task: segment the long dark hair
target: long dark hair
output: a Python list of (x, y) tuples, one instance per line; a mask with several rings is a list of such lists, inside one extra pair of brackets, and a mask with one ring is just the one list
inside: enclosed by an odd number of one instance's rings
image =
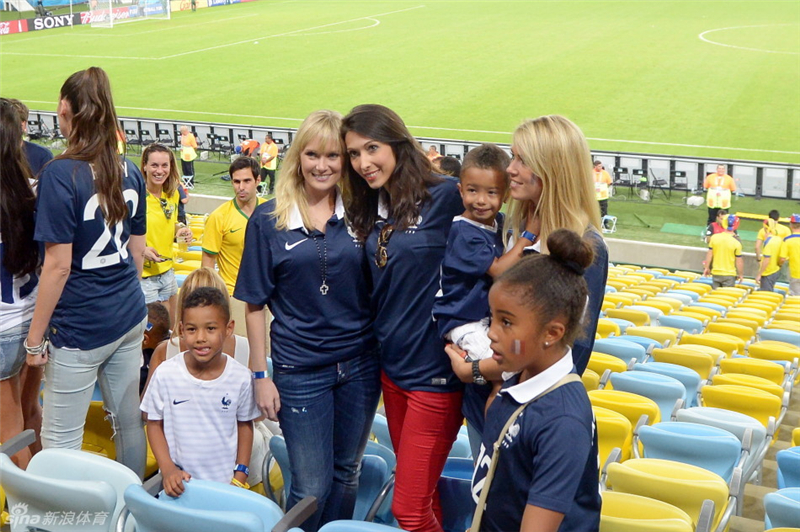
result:
[[(419, 143), (410, 133), (401, 118), (393, 111), (381, 105), (369, 104), (355, 107), (343, 120), (342, 137), (348, 132), (352, 131), (368, 138), (390, 145), (396, 160), (396, 167), (386, 186), (390, 201), (388, 214), (394, 218), (396, 229), (403, 230), (416, 223), (420, 210), (420, 205), (431, 198), (428, 187), (443, 181), (433, 174), (433, 167)], [(348, 216), (357, 236), (364, 241), (378, 220), (377, 210), (380, 191), (371, 189), (360, 175), (355, 171), (347, 158), (348, 169), (346, 183)]]
[(94, 183), (106, 224), (112, 226), (123, 220), (128, 214), (128, 209), (124, 199), (122, 185), (123, 171), (118, 150), (118, 122), (114, 106), (108, 77), (104, 70), (98, 67), (91, 67), (85, 70), (74, 73), (64, 83), (60, 92), (60, 99), (67, 102), (71, 111), (70, 126), (67, 138), (68, 144), (67, 149), (55, 159), (70, 159), (88, 162), (93, 165), (95, 177)]
[(0, 164), (2, 168), (2, 175), (0, 179), (0, 229), (3, 235), (3, 266), (12, 276), (19, 276), (33, 272), (39, 263), (38, 248), (34, 241), (34, 228), (35, 196), (30, 184), (32, 173), (23, 151), (21, 119), (12, 102), (5, 98), (0, 98)]

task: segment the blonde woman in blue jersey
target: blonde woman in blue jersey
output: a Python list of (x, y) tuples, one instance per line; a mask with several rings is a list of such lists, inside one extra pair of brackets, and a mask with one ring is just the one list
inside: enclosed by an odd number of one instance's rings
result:
[[(369, 301), (368, 271), (363, 247), (347, 223), (339, 184), (344, 172), (344, 146), (339, 134), (341, 115), (332, 111), (318, 111), (311, 114), (300, 127), (283, 164), (274, 199), (256, 207), (248, 222), (242, 259), (233, 297), (247, 303), (246, 317), (256, 400), (264, 415), (279, 422), (286, 441), (292, 475), (288, 508), (306, 496), (317, 496), (318, 509), (302, 526), (306, 532), (314, 531), (331, 520), (352, 518), (357, 491), (360, 464), (379, 398), (379, 369)], [(274, 377), (267, 377), (264, 305), (268, 305), (274, 318), (270, 332)]]
[[(0, 164), (3, 168), (0, 183), (0, 410), (2, 417), (0, 428), (0, 441), (6, 441), (26, 428), (34, 428), (26, 411), (32, 402), (38, 406), (37, 396), (42, 372), (36, 368), (24, 368), (25, 356), (23, 341), (28, 331), (37, 295), (38, 281), (37, 269), (40, 264), (38, 247), (34, 241), (34, 223), (35, 197), (31, 184), (31, 171), (22, 148), (22, 133), (19, 116), (10, 100), (0, 97)], [(31, 457), (31, 449), (25, 448), (11, 458), (24, 469)]]
[(117, 120), (107, 75), (101, 68), (91, 67), (70, 76), (61, 88), (57, 112), (60, 128), (67, 140), (67, 149), (44, 168), (39, 181), (35, 239), (44, 245), (45, 251), (38, 298), (25, 344), (28, 365), (45, 366), (45, 377), (42, 443), (44, 448), (81, 448), (84, 424), (95, 382), (99, 382), (105, 408), (110, 414), (118, 460), (141, 476), (144, 472), (146, 445), (138, 403), (139, 365), (147, 312), (138, 279), (141, 271), (145, 244), (145, 188), (143, 178), (134, 164), (120, 157), (117, 151)]

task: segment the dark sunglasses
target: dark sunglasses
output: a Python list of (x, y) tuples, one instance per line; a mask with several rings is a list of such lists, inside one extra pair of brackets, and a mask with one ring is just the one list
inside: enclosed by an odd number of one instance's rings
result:
[(167, 220), (170, 220), (172, 215), (174, 211), (174, 208), (170, 205), (166, 199), (162, 198), (160, 200), (160, 204), (163, 212)]
[(385, 224), (379, 234), (376, 252), (374, 260), (376, 265), (380, 268), (385, 267), (388, 261), (387, 247), (390, 239), (394, 231), (394, 227), (390, 224)]

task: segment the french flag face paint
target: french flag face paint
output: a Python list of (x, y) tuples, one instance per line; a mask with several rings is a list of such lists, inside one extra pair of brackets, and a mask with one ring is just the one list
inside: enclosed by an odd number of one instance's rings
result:
[(516, 338), (513, 342), (513, 354), (517, 355), (521, 355), (523, 353), (524, 349), (524, 342)]

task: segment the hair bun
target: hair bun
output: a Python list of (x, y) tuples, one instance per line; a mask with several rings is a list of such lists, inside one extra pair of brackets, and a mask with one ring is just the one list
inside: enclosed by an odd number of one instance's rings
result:
[(566, 229), (558, 229), (547, 238), (547, 245), (551, 258), (556, 262), (578, 275), (583, 275), (586, 269), (592, 264), (594, 257), (594, 252), (590, 243), (585, 240), (576, 233)]

